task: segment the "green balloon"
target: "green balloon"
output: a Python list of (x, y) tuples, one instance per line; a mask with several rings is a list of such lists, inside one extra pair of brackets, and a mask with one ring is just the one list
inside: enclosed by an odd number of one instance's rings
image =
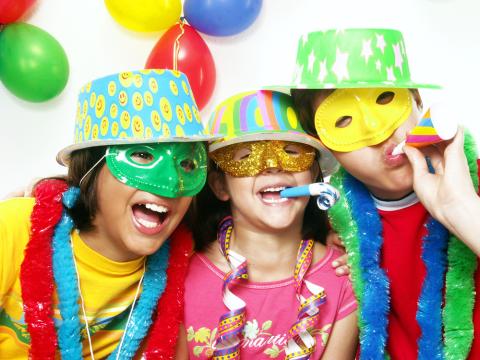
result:
[(22, 99), (33, 102), (40, 102), (48, 100), (58, 95), (64, 88), (68, 80), (69, 72), (69, 66), (66, 54), (59, 42), (47, 32), (35, 26), (24, 23), (14, 23), (6, 26), (0, 33), (0, 79), (13, 94)]

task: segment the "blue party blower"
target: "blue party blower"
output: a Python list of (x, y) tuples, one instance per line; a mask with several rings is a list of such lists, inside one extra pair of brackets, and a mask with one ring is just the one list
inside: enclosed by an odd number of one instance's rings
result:
[(340, 197), (340, 195), (337, 189), (331, 185), (323, 182), (319, 182), (301, 186), (288, 188), (280, 192), (280, 196), (286, 198), (296, 197), (313, 196), (318, 196), (317, 201), (318, 207), (322, 210), (327, 210), (331, 207), (337, 202)]

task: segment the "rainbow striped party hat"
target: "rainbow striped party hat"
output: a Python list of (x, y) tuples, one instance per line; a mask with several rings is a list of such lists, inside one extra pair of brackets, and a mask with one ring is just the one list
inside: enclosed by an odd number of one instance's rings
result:
[(283, 140), (301, 143), (312, 146), (320, 152), (320, 164), (322, 171), (325, 176), (333, 173), (337, 168), (337, 162), (329, 150), (325, 148), (318, 139), (307, 134), (301, 126), (296, 112), (291, 97), (284, 93), (267, 90), (260, 90), (241, 93), (233, 96), (219, 104), (211, 116), (207, 127), (209, 132), (213, 136), (224, 136), (210, 143), (209, 150), (211, 152), (223, 147), (236, 143), (263, 140)]
[(418, 148), (424, 147), (444, 141), (452, 139), (456, 135), (458, 128), (458, 124), (455, 120), (455, 115), (448, 106), (436, 103), (432, 105), (424, 114), (417, 125), (412, 129), (408, 133), (405, 140), (396, 146), (393, 151), (392, 155), (403, 153), (403, 145), (407, 144), (407, 145)]

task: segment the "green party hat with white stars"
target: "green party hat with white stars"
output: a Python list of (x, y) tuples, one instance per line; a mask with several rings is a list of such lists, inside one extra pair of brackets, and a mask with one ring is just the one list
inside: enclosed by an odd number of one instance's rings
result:
[(363, 88), (381, 87), (400, 88), (441, 88), (437, 85), (421, 84), (411, 81), (410, 72), (403, 37), (400, 31), (388, 29), (343, 29), (308, 33), (300, 38), (298, 46), (296, 68), (293, 83), (289, 88), (306, 89)]

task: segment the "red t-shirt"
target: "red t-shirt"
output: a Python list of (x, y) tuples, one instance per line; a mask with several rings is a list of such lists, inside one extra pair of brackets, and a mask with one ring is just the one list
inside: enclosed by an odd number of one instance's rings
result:
[[(418, 349), (417, 342), (421, 334), (420, 328), (416, 320), (418, 302), (426, 273), (424, 264), (421, 258), (422, 250), (422, 239), (426, 232), (425, 224), (428, 218), (428, 214), (422, 204), (418, 202), (414, 194), (408, 198), (404, 199), (399, 202), (376, 202), (383, 225), (384, 242), (382, 252), (381, 264), (390, 281), (390, 308), (388, 330), (387, 350), (392, 359), (408, 360), (417, 358)], [(480, 359), (480, 271), (477, 270), (475, 277), (476, 289), (476, 296), (474, 314), (474, 339), (469, 359)]]

